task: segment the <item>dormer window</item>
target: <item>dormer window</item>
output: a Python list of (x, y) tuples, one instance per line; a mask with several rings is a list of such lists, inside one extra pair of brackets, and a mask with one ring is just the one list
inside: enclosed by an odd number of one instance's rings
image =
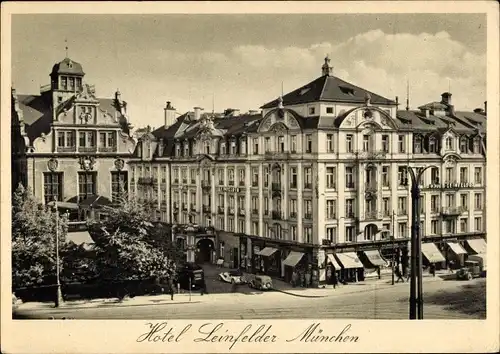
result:
[(278, 152), (284, 152), (285, 150), (285, 145), (284, 136), (279, 136), (277, 141), (278, 145), (277, 148)]
[(175, 156), (178, 157), (179, 157), (181, 153), (180, 154), (181, 149), (180, 148), (180, 144), (178, 143), (177, 142), (176, 147)]
[(467, 138), (462, 138), (460, 141), (460, 152), (465, 154), (466, 153), (468, 152), (467, 145), (468, 145), (467, 142)]
[(473, 141), (473, 153), (475, 154), (479, 154), (480, 152), (480, 137), (475, 137)]
[(418, 154), (422, 153), (422, 138), (418, 135), (414, 137), (414, 143), (413, 147), (414, 153)]
[(189, 156), (189, 142), (186, 141), (184, 144), (184, 156)]
[(247, 153), (246, 148), (246, 141), (244, 140), (242, 140), (241, 143), (240, 149), (241, 148), (240, 152), (241, 154), (245, 154)]
[(453, 138), (449, 137), (447, 137), (445, 141), (446, 150), (453, 150)]
[(61, 89), (66, 90), (67, 88), (67, 81), (66, 77), (61, 77)]
[(209, 142), (208, 140), (204, 142), (204, 148), (205, 154), (210, 154), (210, 140)]
[(234, 141), (231, 141), (231, 149), (230, 153), (233, 155), (235, 155), (237, 150), (236, 147), (236, 141), (232, 140)]
[(74, 90), (75, 85), (75, 81), (74, 78), (70, 77), (69, 80), (69, 88), (70, 90)]
[(220, 153), (221, 155), (225, 155), (227, 154), (226, 147), (226, 143), (224, 142), (223, 141), (220, 145)]
[(430, 137), (432, 138), (429, 138), (429, 153), (435, 153), (437, 152), (436, 139), (434, 137)]

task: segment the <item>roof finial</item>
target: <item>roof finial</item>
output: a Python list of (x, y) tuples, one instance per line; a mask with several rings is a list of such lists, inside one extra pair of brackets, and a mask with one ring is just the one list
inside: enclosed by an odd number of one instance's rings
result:
[(214, 111), (215, 99), (215, 95), (213, 92), (212, 97), (212, 116), (214, 115)]
[(406, 105), (406, 109), (408, 112), (409, 108), (409, 80), (407, 77), (407, 90)]
[(322, 75), (325, 76), (325, 75), (330, 76), (332, 73), (332, 67), (330, 64), (331, 59), (330, 59), (328, 54), (327, 53), (324, 59), (324, 63), (322, 67)]
[(65, 40), (65, 53), (67, 59), (68, 57), (68, 43), (66, 38)]
[(282, 109), (283, 107), (283, 97), (281, 96), (279, 96), (278, 101), (278, 108)]

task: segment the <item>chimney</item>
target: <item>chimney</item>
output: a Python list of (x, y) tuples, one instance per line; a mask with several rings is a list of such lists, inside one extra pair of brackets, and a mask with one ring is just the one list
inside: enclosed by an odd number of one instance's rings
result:
[(442, 98), (441, 102), (448, 105), (451, 105), (452, 102), (451, 99), (452, 94), (448, 92), (446, 92), (441, 95), (442, 97)]
[(259, 111), (257, 110), (249, 110), (248, 113), (250, 115), (254, 115), (259, 114)]
[(240, 115), (240, 109), (233, 109), (232, 116), (236, 117)]
[(395, 98), (396, 105), (399, 105), (399, 99), (397, 95)]
[(167, 128), (175, 123), (175, 121), (176, 109), (172, 106), (170, 101), (168, 101), (166, 102), (166, 106), (164, 109), (164, 116), (165, 120), (164, 123), (164, 127)]
[(201, 116), (201, 111), (204, 109), (200, 107), (194, 107), (194, 120), (199, 120)]
[(484, 104), (484, 112), (486, 116), (487, 113), (487, 101), (485, 101)]

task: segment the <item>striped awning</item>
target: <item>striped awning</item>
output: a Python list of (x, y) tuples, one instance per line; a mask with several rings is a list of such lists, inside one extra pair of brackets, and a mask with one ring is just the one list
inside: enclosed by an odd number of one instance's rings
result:
[(276, 248), (270, 247), (266, 247), (255, 254), (258, 254), (256, 255), (266, 256), (266, 257), (270, 256), (276, 252), (277, 250)]
[(378, 250), (366, 250), (368, 251), (363, 251), (364, 254), (368, 260), (374, 267), (387, 266), (387, 261), (383, 258)]
[(300, 261), (304, 255), (305, 254), (301, 252), (291, 251), (290, 253), (285, 260), (284, 260), (282, 264), (288, 266), (295, 267)]
[(336, 255), (337, 259), (342, 266), (343, 268), (348, 269), (359, 268), (363, 268), (363, 266), (356, 253), (354, 252), (348, 252), (344, 253), (336, 253)]
[(421, 246), (421, 251), (424, 256), (430, 263), (434, 263), (443, 262), (445, 261), (445, 259), (437, 247), (434, 243), (423, 243)]
[(329, 254), (327, 255), (329, 262), (333, 263), (332, 264), (336, 270), (340, 270), (341, 268), (341, 267), (335, 258), (333, 254)]
[(477, 239), (467, 240), (467, 242), (470, 248), (477, 254), (481, 254), (486, 253), (487, 249), (487, 245), (485, 240), (481, 238), (482, 239)]
[(453, 252), (454, 253), (457, 255), (463, 254), (467, 254), (467, 253), (463, 247), (458, 243), (454, 242), (448, 242), (447, 244)]

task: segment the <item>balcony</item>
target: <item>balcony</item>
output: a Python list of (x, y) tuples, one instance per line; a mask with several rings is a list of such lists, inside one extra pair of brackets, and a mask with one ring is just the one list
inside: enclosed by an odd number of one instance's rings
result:
[(91, 152), (95, 152), (97, 151), (97, 147), (81, 147), (81, 145), (78, 149), (79, 152), (87, 153)]
[(152, 177), (139, 177), (138, 180), (138, 184), (147, 185), (152, 185), (156, 183), (158, 181)]
[(442, 215), (445, 216), (458, 216), (465, 212), (464, 208), (460, 207), (442, 207), (441, 212)]
[(202, 180), (201, 183), (202, 189), (210, 189), (211, 185), (211, 181), (209, 180)]
[(190, 210), (194, 212), (196, 212), (196, 207), (194, 203), (191, 203), (190, 206)]
[(71, 146), (69, 147), (57, 147), (57, 152), (76, 152), (76, 146)]
[(175, 178), (173, 181), (174, 184), (178, 184), (179, 183), (179, 179)]
[(327, 183), (327, 184), (326, 188), (329, 189), (336, 189), (336, 184), (334, 183)]
[(281, 191), (281, 183), (279, 183), (273, 182), (271, 185), (271, 190), (274, 191)]
[(362, 151), (358, 153), (358, 157), (359, 159), (370, 160), (377, 160), (384, 159), (388, 153), (387, 151), (383, 150), (370, 150), (368, 151)]
[(239, 186), (245, 186), (245, 181), (239, 181)]
[(230, 215), (234, 215), (235, 213), (235, 212), (234, 208), (229, 208), (228, 213)]
[(279, 211), (272, 211), (272, 219), (275, 220), (280, 220), (282, 219), (281, 214), (281, 212)]
[(355, 218), (355, 216), (354, 212), (347, 212), (346, 214), (346, 218)]
[(218, 214), (222, 214), (223, 216), (224, 212), (224, 206), (219, 206), (217, 212), (218, 210)]
[(258, 181), (252, 181), (252, 187), (258, 187)]
[(205, 213), (211, 213), (211, 206), (209, 205), (203, 204), (202, 209), (204, 214)]
[(277, 151), (279, 152), (266, 151), (264, 154), (264, 158), (267, 160), (285, 160), (290, 158), (290, 153), (286, 151)]
[(346, 182), (346, 188), (354, 188), (354, 182)]
[(366, 213), (365, 211), (364, 218), (366, 220), (377, 220), (381, 219), (381, 214), (377, 211), (367, 211)]
[(161, 181), (161, 183), (166, 183), (166, 178), (162, 178)]
[(377, 187), (377, 183), (375, 182), (368, 182), (370, 183), (365, 183), (365, 191), (368, 192), (377, 192), (378, 188)]
[(223, 180), (219, 180), (218, 183), (218, 185), (223, 186), (224, 185), (224, 181)]
[(269, 210), (265, 209), (263, 215), (269, 215)]
[(194, 185), (196, 184), (196, 179), (191, 179), (191, 184)]
[(229, 180), (228, 183), (229, 186), (234, 186), (234, 180)]
[(245, 209), (241, 208), (238, 210), (238, 214), (241, 216), (245, 216), (246, 212), (245, 213)]
[(117, 147), (115, 146), (111, 146), (113, 147), (99, 147), (98, 150), (100, 152), (115, 152), (117, 151)]
[(292, 189), (296, 189), (297, 187), (297, 183), (296, 182), (292, 182), (290, 185), (291, 190)]
[(182, 203), (182, 209), (183, 211), (187, 211), (187, 203)]
[(252, 209), (252, 214), (258, 215), (258, 209)]
[(187, 184), (187, 179), (183, 178), (182, 180), (182, 184)]
[(308, 213), (304, 214), (304, 219), (312, 219), (313, 217), (311, 213)]
[(178, 210), (179, 208), (179, 203), (178, 202), (174, 202), (173, 204), (173, 208), (174, 210)]
[(405, 209), (400, 209), (397, 211), (397, 215), (400, 216), (406, 216), (407, 214), (407, 210)]
[(304, 189), (312, 189), (312, 183), (305, 183), (304, 185)]

